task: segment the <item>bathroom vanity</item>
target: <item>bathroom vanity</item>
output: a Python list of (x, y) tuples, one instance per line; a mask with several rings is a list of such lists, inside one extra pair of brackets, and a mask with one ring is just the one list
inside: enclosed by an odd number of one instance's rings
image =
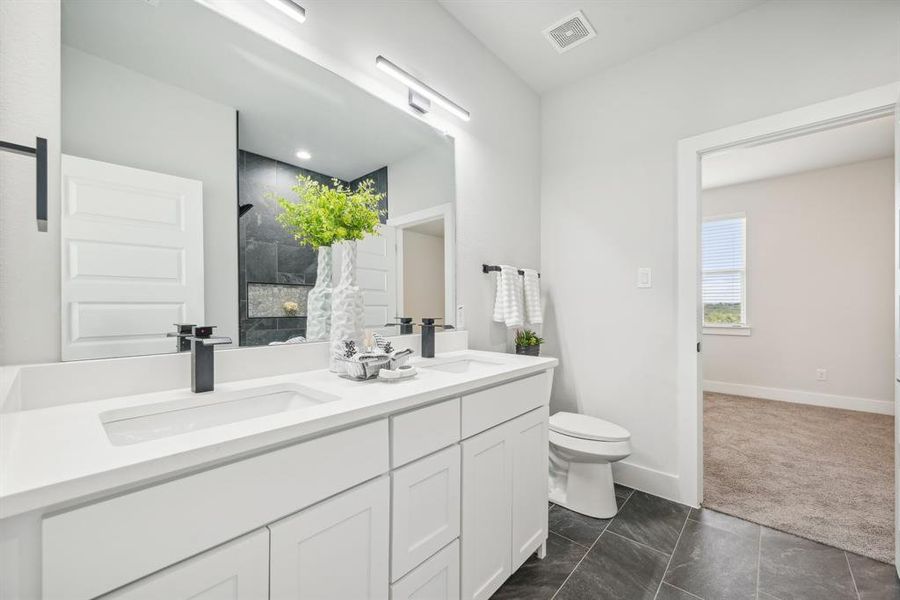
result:
[[(440, 334), (437, 358), (417, 360), (418, 377), (397, 383), (349, 381), (323, 369), (228, 381), (206, 395), (179, 389), (90, 400), (0, 414), (0, 511), (4, 577), (0, 589), (4, 598), (97, 598), (374, 598), (487, 598), (534, 552), (544, 553), (547, 534), (547, 436), (548, 402), (555, 359), (463, 350), (440, 352), (441, 337), (464, 339), (464, 333)], [(28, 390), (26, 366), (16, 376), (7, 368), (7, 401), (29, 406)], [(78, 378), (72, 371), (108, 363), (112, 375), (121, 359), (58, 366), (61, 378)], [(298, 350), (288, 347), (259, 348), (254, 360)]]

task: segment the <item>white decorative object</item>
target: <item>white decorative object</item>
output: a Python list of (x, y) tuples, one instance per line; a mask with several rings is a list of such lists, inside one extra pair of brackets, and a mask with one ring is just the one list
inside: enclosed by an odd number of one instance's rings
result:
[(364, 302), (362, 293), (357, 282), (357, 241), (352, 241), (342, 242), (342, 261), (340, 282), (334, 290), (332, 298), (331, 339), (331, 370), (336, 372), (340, 369), (335, 357), (343, 354), (344, 349), (343, 342), (351, 339), (359, 346), (362, 342), (364, 318)]
[(333, 254), (331, 246), (318, 248), (317, 276), (315, 286), (309, 292), (307, 300), (307, 324), (306, 337), (308, 341), (323, 341), (328, 339), (331, 327), (333, 290), (332, 285), (332, 272)]

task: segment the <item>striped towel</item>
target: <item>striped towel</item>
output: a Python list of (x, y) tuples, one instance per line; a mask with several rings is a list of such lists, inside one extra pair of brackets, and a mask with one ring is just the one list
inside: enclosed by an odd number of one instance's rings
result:
[(532, 269), (523, 269), (524, 273), (523, 281), (524, 289), (525, 317), (528, 323), (535, 325), (543, 324), (542, 313), (540, 279), (536, 270)]
[(501, 270), (498, 272), (496, 294), (493, 315), (493, 321), (503, 323), (509, 328), (522, 326), (524, 322), (523, 289), (522, 281), (516, 268), (506, 265), (500, 265)]

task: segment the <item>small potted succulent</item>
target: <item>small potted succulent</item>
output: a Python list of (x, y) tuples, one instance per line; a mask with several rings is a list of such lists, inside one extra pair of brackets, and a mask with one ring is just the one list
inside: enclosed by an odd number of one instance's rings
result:
[(517, 330), (515, 339), (516, 345), (516, 354), (535, 356), (540, 356), (540, 346), (544, 340), (540, 337), (533, 330), (525, 329), (523, 330)]

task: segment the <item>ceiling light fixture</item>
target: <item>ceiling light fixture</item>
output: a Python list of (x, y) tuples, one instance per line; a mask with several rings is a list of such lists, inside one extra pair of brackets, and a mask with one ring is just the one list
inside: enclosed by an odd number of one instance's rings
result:
[(301, 160), (308, 160), (312, 158), (312, 157), (311, 153), (305, 150), (298, 150), (296, 153), (296, 157)]
[(306, 19), (306, 9), (293, 0), (266, 0), (267, 3), (281, 12), (285, 15), (300, 23), (304, 23)]
[(376, 66), (383, 71), (406, 85), (410, 90), (409, 101), (410, 106), (421, 112), (427, 112), (431, 101), (439, 105), (464, 121), (470, 121), (470, 113), (448, 98), (419, 80), (384, 57), (379, 55), (376, 59)]

